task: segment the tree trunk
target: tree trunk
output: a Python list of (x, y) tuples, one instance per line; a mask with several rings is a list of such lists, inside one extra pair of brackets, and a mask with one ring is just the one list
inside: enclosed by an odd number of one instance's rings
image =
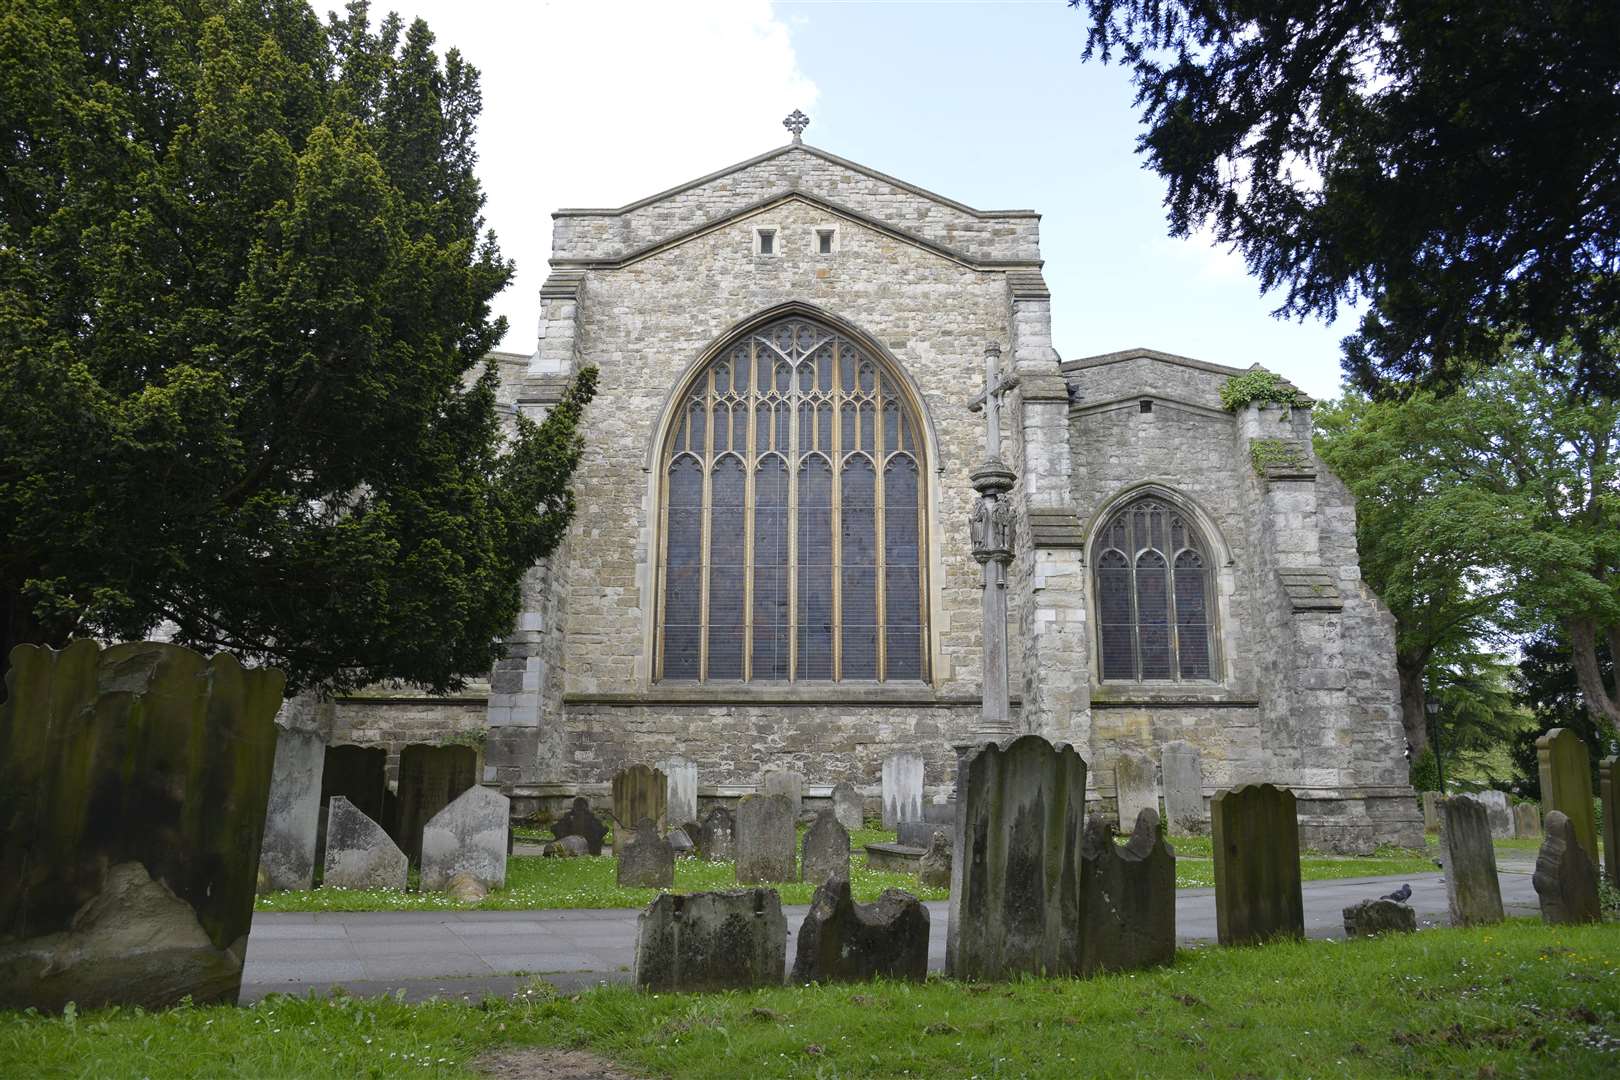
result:
[[(1620, 729), (1620, 686), (1613, 690), (1604, 684), (1597, 655), (1598, 629), (1596, 622), (1590, 618), (1570, 619), (1567, 625), (1571, 646), (1572, 661), (1577, 681), (1589, 714), (1601, 729), (1606, 725), (1613, 729)], [(1616, 665), (1615, 680), (1620, 684), (1620, 656), (1611, 656)], [(1613, 629), (1607, 633), (1611, 643), (1620, 636)]]
[(1429, 653), (1425, 650), (1421, 652), (1397, 652), (1396, 664), (1400, 690), (1402, 722), (1405, 729), (1407, 741), (1415, 758), (1429, 743), (1424, 676)]

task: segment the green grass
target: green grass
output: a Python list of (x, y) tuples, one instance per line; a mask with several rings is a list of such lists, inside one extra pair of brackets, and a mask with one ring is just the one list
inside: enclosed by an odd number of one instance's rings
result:
[(1430, 931), (1355, 943), (1301, 942), (1254, 948), (1185, 950), (1172, 968), (1085, 980), (1035, 980), (990, 985), (880, 983), (704, 995), (647, 995), (620, 986), (564, 997), (540, 988), (514, 1002), (400, 1004), (396, 1001), (271, 997), (253, 1008), (182, 1008), (154, 1014), (117, 1010), (60, 1018), (0, 1013), (0, 1075), (36, 1078), (376, 1078), (464, 1077), (477, 1056), (492, 1047), (531, 1044), (587, 1048), (646, 1075), (678, 1077), (845, 1077), (1418, 1076), (1587, 1077), (1614, 1075), (1620, 1064), (1620, 926), (1556, 927), (1516, 921), (1487, 928)]

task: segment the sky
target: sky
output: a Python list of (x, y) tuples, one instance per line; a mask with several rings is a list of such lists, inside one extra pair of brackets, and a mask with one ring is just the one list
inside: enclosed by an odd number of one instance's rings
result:
[(525, 354), (536, 348), (539, 293), (550, 248), (550, 213), (559, 207), (616, 207), (787, 143), (781, 120), (796, 107), (811, 116), (805, 142), (981, 209), (1038, 209), (1056, 348), (1066, 360), (1140, 346), (1240, 367), (1259, 362), (1319, 398), (1339, 393), (1339, 340), (1353, 330), (1354, 316), (1342, 312), (1336, 324), (1275, 319), (1279, 296), (1262, 296), (1238, 256), (1201, 238), (1171, 239), (1162, 206), (1164, 184), (1134, 152), (1141, 127), (1126, 69), (1081, 61), (1087, 20), (1060, 0), (1017, 2), (910, 2), (906, 0), (559, 0), (525, 3), (478, 0), (383, 0), (375, 9), (426, 18), (441, 48), (456, 47), (481, 71), (485, 108), (479, 128), (480, 176), (489, 197), (485, 215), (518, 273), (495, 307), (511, 324), (502, 348)]

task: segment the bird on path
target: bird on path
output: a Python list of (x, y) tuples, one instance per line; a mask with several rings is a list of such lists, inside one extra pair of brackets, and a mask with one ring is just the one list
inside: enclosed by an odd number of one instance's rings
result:
[(1380, 897), (1380, 899), (1394, 901), (1399, 903), (1403, 903), (1409, 899), (1412, 893), (1410, 884), (1404, 884), (1400, 889)]

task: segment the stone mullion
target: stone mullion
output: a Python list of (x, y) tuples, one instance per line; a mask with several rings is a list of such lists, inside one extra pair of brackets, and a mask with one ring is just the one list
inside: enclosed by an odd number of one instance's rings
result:
[[(745, 400), (746, 418), (744, 520), (744, 611), (743, 680), (747, 682), (753, 679), (754, 618), (756, 481), (759, 456), (757, 451), (756, 410), (758, 397), (757, 376), (757, 343), (751, 343), (749, 351), (749, 392)], [(731, 370), (735, 386), (735, 359)], [(735, 439), (735, 424), (731, 435)]]
[[(786, 453), (788, 480), (787, 510), (788, 514), (787, 528), (788, 534), (787, 586), (789, 594), (789, 649), (788, 682), (796, 682), (800, 619), (798, 589), (798, 519), (799, 501), (798, 496), (800, 467), (798, 373), (790, 363), (788, 384), (783, 403), (788, 412), (789, 438)], [(772, 387), (775, 385), (775, 363), (773, 359), (772, 368)]]
[(886, 600), (886, 566), (885, 501), (886, 477), (883, 378), (874, 367), (873, 419), (873, 444), (870, 448), (874, 464), (874, 537), (875, 611), (877, 658), (877, 681), (887, 681), (886, 633), (887, 627)]
[(706, 417), (704, 441), (700, 454), (703, 470), (702, 493), (702, 519), (703, 523), (700, 560), (700, 649), (699, 682), (706, 682), (708, 676), (709, 632), (709, 601), (711, 574), (711, 545), (713, 529), (712, 508), (712, 482), (714, 417), (713, 411), (712, 372), (706, 372), (702, 377), (703, 395), (703, 408)]
[(832, 644), (833, 658), (832, 679), (841, 682), (843, 652), (842, 581), (843, 557), (841, 519), (841, 497), (843, 472), (842, 423), (843, 398), (839, 341), (834, 338), (831, 351), (830, 406), (831, 411), (829, 459), (832, 465), (830, 535), (832, 551)]

